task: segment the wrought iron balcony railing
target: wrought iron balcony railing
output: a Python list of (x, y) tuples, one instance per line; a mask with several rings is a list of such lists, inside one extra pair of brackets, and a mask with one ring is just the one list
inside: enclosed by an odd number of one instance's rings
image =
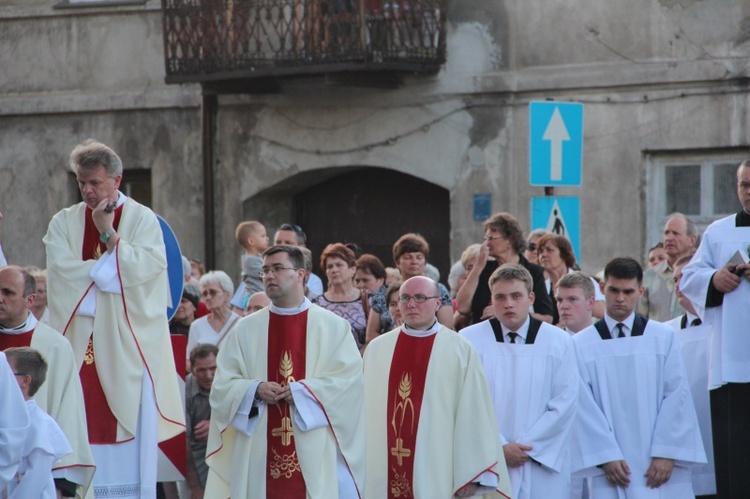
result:
[(375, 71), (382, 70), (435, 73), (445, 60), (445, 34), (446, 0), (162, 0), (166, 73), (168, 83), (220, 81), (233, 79), (348, 71)]

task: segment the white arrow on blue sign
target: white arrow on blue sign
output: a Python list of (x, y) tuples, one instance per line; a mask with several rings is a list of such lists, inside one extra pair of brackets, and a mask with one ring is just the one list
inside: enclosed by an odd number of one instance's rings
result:
[(535, 186), (580, 186), (582, 175), (583, 115), (583, 105), (579, 103), (566, 103), (550, 101), (531, 102), (529, 108), (530, 133), (529, 137), (530, 151), (530, 185)]

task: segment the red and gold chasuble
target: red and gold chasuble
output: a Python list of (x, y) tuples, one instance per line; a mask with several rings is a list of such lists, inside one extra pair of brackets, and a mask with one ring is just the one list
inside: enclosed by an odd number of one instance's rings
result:
[[(83, 390), (89, 440), (90, 444), (110, 444), (117, 443), (117, 421), (110, 409), (97, 372), (93, 348), (93, 332), (79, 373)], [(93, 221), (91, 208), (86, 207), (85, 212), (85, 223), (82, 253), (82, 260), (98, 260), (106, 251), (106, 244), (99, 239), (100, 234)], [(122, 214), (122, 205), (115, 210), (113, 226), (116, 231)]]
[(428, 365), (436, 334), (425, 337), (416, 337), (400, 332), (394, 350), (388, 382), (387, 437), (388, 442), (388, 498), (414, 498), (413, 478), (415, 446)]
[[(267, 437), (266, 478), (267, 498), (290, 499), (306, 497), (306, 488), (296, 452), (292, 422), (291, 407), (283, 401), (275, 405), (268, 405)], [(305, 379), (305, 367), (308, 311), (293, 315), (281, 315), (270, 313), (268, 332), (268, 380), (273, 381), (285, 386), (292, 382)]]
[(20, 347), (30, 347), (34, 330), (19, 334), (14, 334), (0, 333), (0, 351), (3, 351), (9, 348)]

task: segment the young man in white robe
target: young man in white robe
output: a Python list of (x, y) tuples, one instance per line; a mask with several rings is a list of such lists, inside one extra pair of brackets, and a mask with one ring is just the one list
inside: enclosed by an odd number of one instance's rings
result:
[(24, 399), (16, 381), (13, 372), (8, 364), (4, 353), (0, 350), (0, 492), (13, 479), (20, 463), (24, 446), (30, 423), (28, 411)]
[(0, 269), (0, 350), (15, 347), (30, 347), (38, 351), (48, 363), (47, 381), (35, 392), (34, 399), (39, 408), (49, 414), (61, 428), (74, 451), (53, 465), (52, 469), (56, 487), (60, 490), (62, 497), (85, 497), (89, 491), (92, 498), (93, 491), (90, 487), (95, 468), (88, 439), (82, 389), (73, 352), (68, 341), (59, 333), (37, 320), (30, 310), (34, 303), (34, 278), (24, 269), (15, 265)]
[(514, 264), (504, 264), (494, 271), (489, 280), (494, 317), (464, 329), (459, 333), (471, 342), (479, 353), (487, 378), (497, 420), (497, 424), (515, 499), (569, 499), (571, 476), (569, 450), (580, 381), (571, 336), (557, 327), (544, 323), (529, 315), (529, 308), (534, 302), (533, 277), (524, 267)]
[(743, 209), (736, 214), (714, 222), (706, 229), (699, 247), (691, 261), (683, 270), (681, 292), (692, 302), (699, 317), (711, 326), (709, 383), (717, 490), (718, 497), (750, 497), (750, 461), (747, 457), (747, 450), (750, 446), (750, 305), (750, 267), (747, 263), (750, 243), (750, 159), (740, 164), (737, 170), (737, 194)]
[(572, 336), (593, 324), (593, 311), (596, 300), (594, 284), (589, 276), (579, 271), (574, 271), (562, 276), (556, 284), (555, 291), (555, 298), (560, 318), (560, 326)]
[(703, 324), (697, 314), (693, 305), (681, 291), (680, 286), (683, 268), (690, 260), (693, 254), (689, 254), (677, 259), (674, 265), (674, 288), (678, 302), (685, 314), (665, 323), (673, 328), (679, 341), (691, 388), (691, 392), (699, 423), (704, 446), (707, 456), (707, 464), (693, 467), (693, 489), (697, 496), (713, 496), (716, 492), (716, 480), (714, 468), (713, 445), (708, 380), (711, 325)]
[(485, 494), (489, 497), (510, 497), (511, 491), (492, 404), (483, 370), (478, 355), (469, 342), (437, 322), (437, 312), (441, 305), (439, 289), (435, 282), (423, 276), (409, 278), (399, 289), (399, 306), (405, 326), (382, 335), (371, 342), (365, 351), (365, 412), (367, 416), (367, 474), (366, 497), (379, 498), (415, 497), (419, 498), (462, 497)]
[[(606, 265), (602, 284), (606, 305), (605, 317), (592, 326), (573, 336), (584, 387), (580, 403), (577, 433), (579, 440), (574, 447), (574, 469), (586, 468), (592, 477), (590, 481), (591, 496), (597, 498), (660, 498), (669, 499), (692, 498), (691, 464), (707, 462), (691, 396), (689, 383), (674, 332), (668, 326), (637, 315), (633, 312), (642, 292), (642, 267), (633, 258), (615, 258)], [(594, 407), (586, 403), (592, 399), (595, 403)]]
[(346, 320), (311, 303), (305, 296), (305, 279), (304, 258), (299, 248), (291, 246), (273, 246), (264, 253), (261, 275), (272, 305), (239, 321), (234, 331), (227, 337), (217, 358), (217, 369), (210, 396), (211, 418), (206, 458), (209, 469), (205, 497), (215, 499), (238, 498), (257, 499), (353, 498), (364, 497), (365, 446), (362, 373), (362, 360)]
[(46, 237), (50, 326), (61, 332), (71, 343), (80, 375), (87, 415), (88, 434), (97, 468), (94, 479), (96, 497), (138, 498), (155, 496), (159, 453), (158, 444), (184, 432), (184, 411), (175, 370), (166, 313), (169, 298), (165, 246), (158, 219), (152, 211), (118, 191), (122, 176), (122, 162), (115, 152), (104, 144), (89, 140), (71, 152), (70, 166), (76, 175), (83, 201), (56, 214), (51, 220)]

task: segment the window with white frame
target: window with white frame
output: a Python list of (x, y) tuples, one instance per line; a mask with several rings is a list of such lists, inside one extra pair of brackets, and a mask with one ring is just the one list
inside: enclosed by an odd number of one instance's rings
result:
[(702, 152), (670, 152), (666, 153), (652, 152), (647, 155), (647, 202), (646, 211), (647, 217), (645, 251), (661, 240), (663, 227), (669, 214), (676, 212), (684, 213), (696, 223), (701, 234), (711, 222), (736, 212), (741, 208), (736, 192), (736, 170), (739, 164), (750, 156), (748, 148)]

